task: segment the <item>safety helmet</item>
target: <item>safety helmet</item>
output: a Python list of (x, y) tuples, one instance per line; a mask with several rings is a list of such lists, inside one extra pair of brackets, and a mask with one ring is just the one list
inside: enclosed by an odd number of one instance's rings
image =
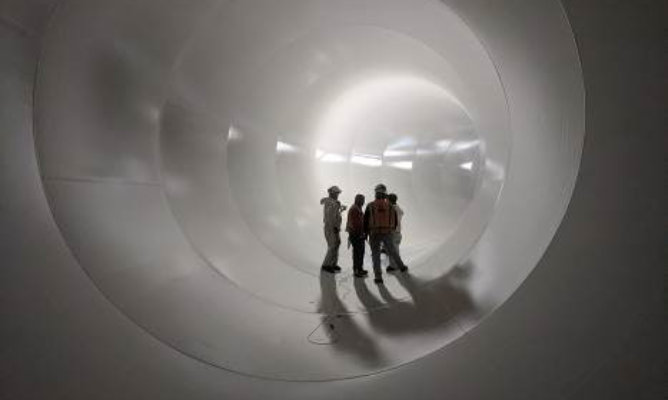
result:
[(381, 183), (381, 184), (376, 185), (374, 190), (375, 190), (376, 193), (381, 193), (385, 194), (387, 193), (387, 189), (385, 185)]
[(328, 193), (340, 193), (342, 192), (340, 188), (339, 187), (335, 185), (327, 189)]

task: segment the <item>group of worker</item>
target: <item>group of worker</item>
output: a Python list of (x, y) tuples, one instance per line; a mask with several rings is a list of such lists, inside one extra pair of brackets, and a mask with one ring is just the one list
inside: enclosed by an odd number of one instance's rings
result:
[[(367, 205), (363, 212), (365, 197), (361, 194), (357, 194), (353, 204), (348, 211), (346, 227), (349, 243), (353, 250), (353, 268), (354, 276), (360, 278), (366, 277), (369, 273), (363, 267), (365, 248), (365, 241), (368, 239), (371, 250), (374, 276), (374, 283), (383, 284), (381, 264), (381, 252), (383, 248), (389, 258), (390, 264), (387, 268), (388, 272), (398, 271), (405, 272), (409, 269), (401, 259), (399, 248), (402, 239), (401, 230), (401, 220), (403, 216), (403, 211), (397, 203), (398, 197), (393, 193), (388, 195), (386, 186), (382, 183), (375, 186), (375, 199)], [(328, 196), (322, 199), (324, 218), (324, 233), (328, 248), (321, 270), (330, 273), (340, 272), (341, 268), (338, 264), (338, 256), (341, 239), (342, 214), (347, 208), (338, 200), (341, 190), (338, 186), (333, 186), (328, 189)]]

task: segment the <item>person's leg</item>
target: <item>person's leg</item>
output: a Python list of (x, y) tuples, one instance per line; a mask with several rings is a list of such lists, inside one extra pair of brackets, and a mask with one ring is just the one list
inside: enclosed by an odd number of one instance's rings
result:
[(332, 262), (331, 266), (338, 267), (339, 249), (341, 244), (341, 240), (340, 233), (333, 233), (334, 237), (333, 250), (332, 258)]
[(359, 256), (358, 254), (359, 260), (359, 267), (360, 271), (364, 271), (366, 273), (364, 269), (364, 257), (365, 253), (366, 243), (364, 238), (359, 238)]
[(356, 277), (365, 277), (368, 273), (363, 269), (365, 246), (365, 242), (363, 238), (358, 237), (356, 238), (351, 238), (351, 242), (353, 247), (353, 267), (354, 273)]
[(393, 261), (399, 270), (404, 271), (408, 268), (403, 262), (403, 261), (399, 255), (395, 246), (393, 238), (394, 234), (386, 234), (388, 235), (383, 235), (382, 240), (383, 243), (388, 252), (389, 257), (391, 262)]
[[(400, 244), (402, 240), (402, 234), (399, 232), (394, 232), (392, 235), (392, 239), (394, 246), (395, 252), (398, 257), (401, 258), (400, 251)], [(390, 258), (390, 265), (392, 269), (396, 269), (400, 267), (392, 257), (388, 257)]]
[(393, 236), (394, 239), (395, 249), (398, 256), (401, 257), (400, 250), (400, 245), (402, 241), (402, 236), (401, 232), (395, 232)]
[[(395, 250), (393, 246), (394, 242), (394, 233), (389, 233), (384, 236), (382, 242), (383, 247), (385, 248), (387, 253), (389, 264), (386, 268), (387, 272), (392, 272), (396, 271), (399, 267), (396, 261), (396, 257), (391, 256), (396, 253), (396, 248)], [(392, 244), (391, 246), (387, 244), (388, 242)]]
[(378, 234), (372, 234), (369, 239), (370, 246), (372, 254), (373, 271), (377, 279), (382, 276), (381, 264), (380, 259), (380, 246), (381, 242), (380, 238)]
[(336, 250), (336, 234), (330, 230), (326, 229), (324, 231), (327, 244), (328, 247), (327, 252), (322, 264), (323, 267), (331, 267), (335, 266), (335, 256), (334, 254)]
[(357, 267), (356, 258), (357, 260), (357, 247), (355, 239), (352, 235), (349, 235), (348, 238), (349, 245), (352, 246), (352, 255), (353, 267), (353, 271), (355, 271)]
[(353, 270), (356, 271), (362, 268), (362, 264), (360, 254), (363, 249), (361, 246), (361, 238), (350, 235), (349, 240), (352, 246), (353, 252), (352, 250), (353, 262)]
[[(389, 256), (388, 252), (389, 264), (388, 271), (396, 270), (398, 267), (394, 258)], [(397, 232), (391, 234), (392, 240), (395, 245), (395, 250), (398, 254), (398, 249), (396, 245), (397, 242), (396, 239)]]

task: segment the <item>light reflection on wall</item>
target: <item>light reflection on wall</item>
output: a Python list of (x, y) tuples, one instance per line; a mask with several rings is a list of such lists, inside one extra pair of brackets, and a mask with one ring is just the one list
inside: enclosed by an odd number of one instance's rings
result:
[(354, 153), (351, 157), (350, 162), (356, 164), (371, 167), (379, 167), (383, 164), (381, 156), (377, 155), (363, 154), (356, 154)]
[[(484, 161), (483, 144), (476, 134), (474, 124), (461, 102), (442, 85), (418, 76), (402, 74), (390, 75), (369, 75), (333, 99), (315, 125), (312, 140), (315, 150), (312, 157), (315, 177), (320, 191), (316, 195), (320, 196), (329, 185), (336, 184), (343, 188), (341, 200), (348, 205), (356, 193), (366, 194), (368, 199), (373, 197), (372, 188), (379, 182), (385, 183), (390, 191), (398, 194), (403, 208), (409, 217), (406, 226), (408, 245), (432, 247), (445, 240), (475, 194), (477, 179)], [(432, 209), (445, 210), (436, 217), (425, 211)]]

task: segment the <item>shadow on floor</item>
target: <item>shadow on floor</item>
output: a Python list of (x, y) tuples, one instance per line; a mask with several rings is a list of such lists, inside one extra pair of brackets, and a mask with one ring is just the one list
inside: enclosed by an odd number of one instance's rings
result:
[(312, 344), (333, 346), (339, 351), (349, 353), (357, 358), (368, 367), (379, 367), (386, 363), (373, 337), (360, 327), (356, 319), (355, 314), (351, 314), (339, 297), (337, 290), (337, 284), (335, 275), (324, 272), (320, 276), (320, 284), (322, 296), (317, 310), (322, 314), (320, 325), (309, 335), (308, 339)]
[(407, 335), (439, 330), (446, 331), (450, 328), (461, 329), (456, 320), (479, 313), (466, 288), (466, 282), (473, 271), (473, 266), (470, 262), (455, 267), (445, 275), (433, 281), (426, 281), (407, 273), (387, 274), (385, 280), (396, 279), (410, 296), (409, 300), (399, 300), (383, 285), (378, 286), (380, 298), (370, 292), (367, 285), (372, 284), (364, 280), (355, 280), (354, 285), (355, 291), (361, 303), (370, 311), (366, 314), (370, 324), (376, 332), (389, 335)]
[[(462, 334), (463, 330), (457, 319), (474, 315), (479, 312), (466, 289), (466, 283), (473, 270), (473, 264), (467, 263), (455, 267), (445, 275), (435, 280), (427, 281), (407, 273), (387, 274), (385, 280), (396, 279), (409, 295), (408, 299), (399, 300), (383, 285), (378, 286), (380, 297), (372, 293), (367, 285), (375, 285), (371, 279), (354, 279), (354, 290), (363, 306), (370, 311), (363, 313), (354, 313), (347, 309), (338, 294), (336, 277), (332, 274), (322, 273), (320, 277), (320, 284), (322, 295), (318, 309), (322, 314), (321, 324), (309, 335), (309, 342), (318, 345), (331, 345), (338, 351), (349, 353), (369, 367), (381, 366), (387, 361), (377, 343), (381, 336), (412, 335), (433, 332)], [(361, 327), (360, 322), (363, 326), (366, 317), (369, 327)]]

